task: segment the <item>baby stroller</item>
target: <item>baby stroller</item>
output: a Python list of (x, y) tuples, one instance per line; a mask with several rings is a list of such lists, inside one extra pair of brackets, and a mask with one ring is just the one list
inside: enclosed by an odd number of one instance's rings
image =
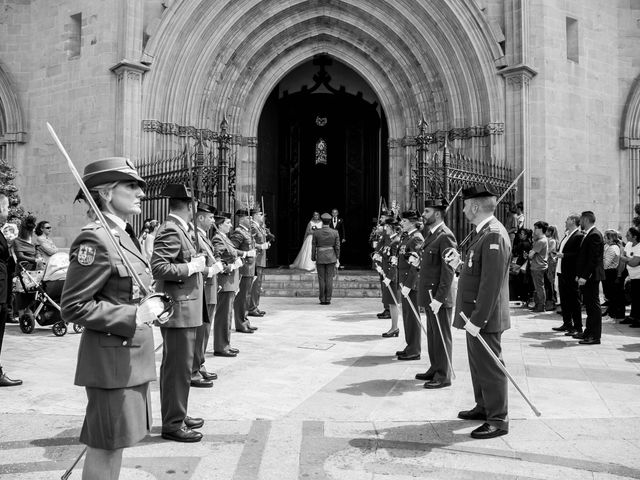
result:
[[(59, 252), (50, 257), (44, 271), (40, 273), (36, 271), (29, 271), (22, 268), (20, 274), (17, 278), (19, 283), (16, 287), (17, 292), (22, 289), (24, 293), (33, 293), (33, 299), (19, 319), (19, 325), (22, 332), (28, 334), (34, 330), (35, 322), (42, 326), (52, 326), (52, 332), (57, 336), (64, 336), (67, 332), (67, 323), (61, 317), (59, 304), (69, 263), (68, 252)], [(78, 333), (82, 332), (84, 327), (74, 324), (73, 329)]]

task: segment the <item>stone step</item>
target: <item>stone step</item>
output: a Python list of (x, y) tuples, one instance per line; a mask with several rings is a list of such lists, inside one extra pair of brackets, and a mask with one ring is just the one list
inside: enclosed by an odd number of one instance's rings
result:
[[(315, 273), (284, 269), (266, 269), (262, 285), (263, 291), (263, 296), (282, 297), (318, 297), (318, 279)], [(376, 272), (372, 270), (340, 270), (334, 280), (333, 297), (338, 298), (344, 297), (361, 298), (380, 297), (380, 285), (379, 278)]]
[[(287, 288), (293, 286), (304, 289), (305, 288), (314, 288), (318, 286), (318, 281), (316, 280), (293, 281), (269, 280), (263, 280), (263, 288), (278, 289)], [(380, 289), (380, 281), (374, 281), (370, 282), (334, 280), (334, 289), (338, 288), (351, 289)]]
[[(313, 289), (289, 288), (285, 289), (273, 289), (263, 288), (262, 297), (317, 297), (319, 292), (317, 288)], [(381, 296), (380, 289), (338, 289), (334, 288), (333, 293), (333, 298), (376, 298)]]

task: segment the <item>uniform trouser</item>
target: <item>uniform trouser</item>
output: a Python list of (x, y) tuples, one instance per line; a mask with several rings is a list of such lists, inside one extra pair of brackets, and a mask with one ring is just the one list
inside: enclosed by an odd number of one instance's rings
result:
[(232, 315), (233, 315), (232, 310), (235, 296), (235, 292), (231, 291), (222, 291), (218, 293), (217, 302), (214, 318), (214, 337), (213, 341), (214, 347), (214, 352), (222, 353), (228, 351), (230, 344), (230, 338)]
[[(447, 382), (451, 382), (451, 372), (447, 356), (447, 352), (452, 359), (452, 345), (451, 318), (452, 308), (441, 307), (436, 316), (428, 305), (425, 309), (427, 313), (427, 342), (430, 365), (427, 374), (433, 376), (433, 380)], [(438, 323), (442, 332), (442, 338), (438, 327)]]
[(327, 264), (317, 264), (316, 266), (319, 285), (319, 298), (320, 302), (330, 302), (332, 297), (333, 287), (333, 281), (335, 273), (335, 263), (331, 263)]
[(559, 273), (558, 276), (558, 282), (563, 321), (563, 326), (577, 331), (582, 333), (582, 323), (580, 299), (578, 285), (574, 277), (569, 279), (567, 275)]
[(3, 338), (4, 338), (6, 322), (7, 322), (8, 314), (7, 304), (5, 303), (0, 303), (0, 355), (2, 351)]
[(197, 327), (181, 328), (160, 328), (163, 340), (163, 356), (160, 371), (160, 388), (162, 423), (162, 432), (173, 432), (183, 427), (187, 411), (189, 393)]
[(585, 285), (581, 287), (583, 299), (587, 316), (585, 326), (584, 336), (599, 339), (601, 338), (602, 322), (602, 315), (599, 294), (599, 287), (600, 281), (588, 280)]
[[(476, 405), (475, 409), (485, 413), (489, 424), (504, 430), (508, 430), (508, 379), (495, 362), (477, 338), (467, 333), (466, 338), (471, 377)], [(489, 347), (502, 362), (501, 349), (501, 332), (490, 333), (480, 332)]]
[(235, 322), (235, 330), (247, 330), (250, 324), (250, 323), (246, 315), (248, 311), (247, 308), (251, 286), (254, 276), (242, 276), (240, 281), (239, 290), (235, 297), (233, 306)]
[[(405, 349), (405, 355), (416, 355), (421, 353), (421, 328), (419, 324), (420, 319), (415, 314), (407, 298), (403, 294), (402, 299), (402, 313), (405, 338), (407, 345)], [(417, 309), (417, 291), (411, 290), (409, 294), (409, 298), (414, 307)]]
[(256, 266), (256, 275), (252, 285), (250, 295), (248, 307), (248, 311), (253, 311), (258, 310), (260, 301), (261, 291), (262, 284), (264, 275), (264, 267)]
[(203, 306), (203, 324), (197, 328), (196, 332), (195, 347), (193, 359), (192, 376), (195, 377), (199, 377), (199, 372), (204, 365), (205, 361), (205, 354), (209, 339), (214, 316), (214, 312), (217, 304), (204, 304)]

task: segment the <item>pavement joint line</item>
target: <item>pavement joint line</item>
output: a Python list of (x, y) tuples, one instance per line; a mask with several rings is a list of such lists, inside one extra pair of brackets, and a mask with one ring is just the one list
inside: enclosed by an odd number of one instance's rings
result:
[(235, 471), (232, 478), (234, 480), (250, 480), (258, 478), (261, 464), (271, 428), (271, 420), (255, 420), (252, 424), (248, 434)]

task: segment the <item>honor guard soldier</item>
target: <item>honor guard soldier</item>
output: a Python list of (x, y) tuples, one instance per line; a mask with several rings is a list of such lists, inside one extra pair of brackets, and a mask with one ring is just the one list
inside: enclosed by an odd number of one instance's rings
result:
[(457, 245), (454, 235), (444, 222), (448, 202), (443, 199), (430, 199), (425, 202), (425, 208), (422, 216), (425, 227), (423, 234), (425, 239), (420, 251), (420, 260), (418, 276), (418, 306), (425, 308), (427, 322), (427, 342), (430, 365), (428, 370), (423, 374), (417, 374), (415, 379), (427, 381), (423, 386), (428, 389), (435, 389), (450, 386), (452, 373), (450, 363), (452, 356), (452, 340), (451, 329), (453, 300), (452, 295), (452, 286), (455, 273), (444, 261), (444, 256), (451, 249), (456, 249)]
[(398, 360), (419, 360), (421, 352), (421, 334), (420, 319), (417, 315), (417, 282), (413, 281), (409, 271), (417, 265), (417, 253), (420, 249), (424, 240), (416, 225), (419, 220), (418, 212), (406, 211), (401, 214), (401, 225), (403, 233), (401, 237), (398, 255), (398, 279), (402, 295), (402, 308), (405, 337), (407, 345), (404, 350), (396, 352)]
[[(128, 158), (114, 157), (94, 161), (85, 167), (82, 179), (92, 198), (106, 220), (107, 226), (95, 220), (85, 226), (70, 248), (70, 262), (61, 299), (61, 312), (64, 319), (84, 327), (78, 350), (75, 384), (85, 387), (88, 401), (80, 441), (87, 445), (87, 457), (84, 463), (83, 478), (110, 479), (119, 477), (123, 448), (135, 445), (149, 433), (152, 421), (149, 382), (156, 380), (153, 333), (150, 325), (163, 310), (162, 301), (153, 297), (142, 303), (140, 285), (149, 290), (152, 280), (149, 266), (135, 239), (127, 231), (133, 231), (127, 221), (130, 217), (141, 213), (140, 201), (144, 196), (145, 183)], [(114, 245), (113, 239), (120, 245), (120, 252)], [(87, 200), (81, 192), (77, 198)], [(90, 212), (92, 219), (98, 214)]]
[(330, 227), (330, 223), (333, 217), (327, 213), (321, 214), (322, 228), (312, 231), (312, 243), (311, 258), (316, 264), (319, 287), (319, 299), (321, 305), (329, 305), (331, 301), (333, 289), (333, 281), (340, 256), (340, 237), (338, 231)]
[(235, 212), (239, 218), (238, 223), (238, 227), (228, 236), (235, 247), (242, 252), (244, 263), (239, 271), (240, 277), (240, 284), (239, 289), (234, 300), (234, 312), (235, 328), (237, 332), (246, 333), (254, 333), (258, 328), (251, 325), (247, 315), (248, 311), (249, 296), (250, 294), (255, 272), (255, 260), (256, 254), (255, 243), (251, 231), (251, 219), (249, 215), (250, 211), (241, 209)]
[(255, 278), (252, 285), (249, 299), (248, 312), (248, 316), (261, 317), (267, 313), (259, 308), (262, 284), (264, 275), (264, 268), (266, 267), (267, 251), (270, 247), (270, 243), (267, 239), (267, 233), (264, 224), (264, 216), (262, 210), (256, 209), (251, 211), (252, 217), (252, 233), (257, 252), (255, 263)]
[[(508, 274), (511, 254), (511, 246), (507, 231), (494, 215), (496, 204), (496, 195), (486, 184), (462, 190), (464, 213), (468, 221), (475, 225), (475, 237), (471, 237), (459, 279), (456, 303), (456, 314), (453, 327), (467, 329), (467, 348), (472, 382), (476, 405), (470, 410), (459, 412), (458, 417), (467, 420), (481, 420), (486, 422), (471, 432), (472, 438), (485, 439), (508, 434), (508, 379), (476, 337), (481, 336), (489, 347), (501, 361), (501, 333), (510, 327)], [(445, 259), (453, 268), (459, 266), (460, 260), (456, 252), (452, 251)], [(459, 313), (464, 313), (470, 320), (466, 323)]]
[(234, 300), (240, 284), (239, 268), (244, 264), (241, 256), (245, 253), (238, 250), (228, 237), (232, 228), (231, 213), (220, 212), (215, 215), (216, 231), (212, 239), (215, 255), (220, 257), (224, 268), (218, 275), (217, 279), (219, 288), (217, 304), (214, 319), (214, 356), (231, 357), (236, 357), (240, 350), (230, 347), (230, 337)]
[[(381, 267), (379, 259), (376, 263), (375, 258), (379, 258), (375, 254), (380, 254), (381, 250), (389, 245), (389, 236), (386, 232), (386, 220), (393, 217), (393, 212), (384, 210), (383, 209), (375, 227), (370, 235), (370, 240), (374, 253), (374, 263), (375, 267)], [(385, 292), (387, 289), (384, 283), (382, 273), (381, 275), (380, 282), (382, 295), (383, 311), (377, 314), (376, 316), (381, 319), (387, 319), (392, 318), (389, 307), (392, 304), (384, 302)], [(387, 292), (386, 297), (390, 296)]]
[(395, 218), (387, 217), (383, 224), (384, 232), (383, 240), (378, 245), (377, 257), (374, 253), (374, 259), (379, 259), (379, 264), (376, 265), (376, 269), (381, 276), (382, 292), (382, 302), (389, 307), (390, 317), (392, 321), (391, 328), (386, 332), (381, 335), (386, 338), (399, 336), (398, 320), (399, 316), (399, 306), (397, 303), (399, 297), (398, 282), (398, 254), (400, 239), (400, 227), (399, 223)]
[[(197, 330), (202, 325), (203, 311), (203, 273), (206, 269), (206, 257), (197, 253), (189, 223), (193, 218), (193, 202), (191, 190), (182, 184), (169, 184), (160, 194), (169, 198), (169, 214), (156, 233), (151, 261), (152, 272), (158, 289), (170, 295), (175, 301), (173, 312), (168, 321), (161, 326), (163, 342), (163, 355), (160, 373), (160, 388), (162, 419), (162, 438), (182, 442), (196, 442), (201, 440), (202, 434), (193, 429), (202, 427), (204, 420), (188, 417), (187, 412)], [(201, 379), (201, 386), (212, 384), (211, 380)]]
[(191, 381), (191, 387), (208, 387), (212, 386), (208, 381), (217, 379), (217, 374), (207, 371), (205, 364), (205, 354), (213, 324), (218, 292), (217, 274), (223, 270), (223, 264), (215, 253), (214, 248), (209, 239), (208, 234), (215, 222), (214, 216), (217, 210), (212, 206), (200, 200), (197, 205), (197, 232), (201, 255), (206, 257), (206, 267), (203, 273), (204, 281), (204, 289), (203, 322), (201, 326), (197, 328), (195, 349)]

